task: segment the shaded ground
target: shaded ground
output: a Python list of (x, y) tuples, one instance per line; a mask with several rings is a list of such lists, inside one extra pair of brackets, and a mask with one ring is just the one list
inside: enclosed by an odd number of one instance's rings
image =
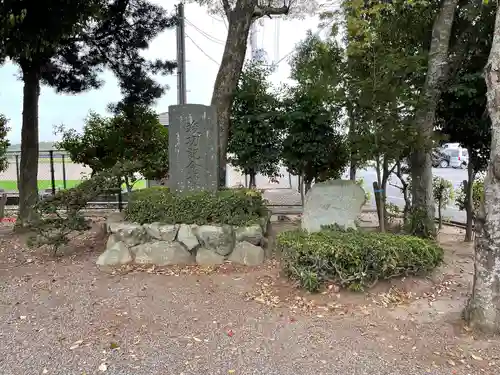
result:
[[(472, 248), (462, 244), (460, 231), (448, 228), (440, 239), (446, 248), (446, 264), (430, 279), (411, 279), (378, 284), (368, 295), (340, 292), (333, 286), (322, 294), (312, 296), (299, 292), (281, 278), (275, 261), (270, 261), (263, 267), (251, 270), (238, 269), (227, 265), (217, 270), (193, 268), (160, 270), (150, 269), (123, 269), (112, 274), (99, 271), (94, 264), (102, 245), (102, 237), (89, 237), (77, 248), (68, 250), (71, 254), (55, 260), (41, 250), (30, 252), (20, 245), (20, 239), (12, 237), (5, 228), (0, 239), (0, 374), (125, 374), (129, 375), (164, 374), (264, 374), (268, 375), (325, 374), (412, 374), (498, 374), (500, 370), (500, 338), (476, 336), (461, 323), (460, 312), (466, 299), (472, 272)], [(274, 230), (290, 229), (294, 223), (274, 223)], [(370, 226), (370, 217), (362, 223)]]

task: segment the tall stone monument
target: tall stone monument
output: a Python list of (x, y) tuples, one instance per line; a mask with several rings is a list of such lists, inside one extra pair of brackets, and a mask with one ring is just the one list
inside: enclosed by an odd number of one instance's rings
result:
[(201, 190), (216, 191), (219, 183), (218, 132), (217, 117), (215, 107), (195, 104), (169, 106), (169, 165), (170, 171), (168, 184), (171, 189), (178, 192), (187, 191), (197, 191)]

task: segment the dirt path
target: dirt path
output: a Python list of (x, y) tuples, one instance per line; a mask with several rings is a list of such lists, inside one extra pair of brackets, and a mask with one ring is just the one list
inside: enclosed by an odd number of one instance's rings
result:
[(460, 312), (466, 298), (472, 271), (471, 249), (458, 242), (460, 233), (452, 229), (440, 238), (447, 250), (446, 263), (433, 280), (408, 279), (390, 284), (380, 284), (368, 295), (340, 293), (334, 288), (315, 296), (300, 293), (279, 276), (276, 262), (270, 262), (261, 268), (244, 272), (227, 265), (213, 273), (195, 268), (180, 270), (159, 271), (152, 269), (121, 274), (106, 274), (96, 269), (95, 260), (102, 245), (98, 238), (88, 238), (74, 254), (55, 260), (40, 252), (31, 252), (23, 248), (18, 240), (4, 234), (0, 240), (0, 374), (57, 374), (64, 375), (101, 374), (147, 375), (154, 374), (263, 374), (267, 375), (328, 374), (412, 375), (417, 374), (498, 374), (500, 370), (500, 339), (496, 337), (476, 337), (464, 327), (460, 320)]

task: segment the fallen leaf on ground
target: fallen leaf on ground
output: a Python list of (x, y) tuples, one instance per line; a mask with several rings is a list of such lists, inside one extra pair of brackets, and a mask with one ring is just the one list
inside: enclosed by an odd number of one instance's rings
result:
[(118, 349), (120, 347), (118, 343), (114, 342), (111, 342), (110, 345), (110, 349)]
[(83, 342), (83, 340), (77, 340), (79, 341), (75, 341), (70, 348), (70, 350), (73, 350), (79, 347)]

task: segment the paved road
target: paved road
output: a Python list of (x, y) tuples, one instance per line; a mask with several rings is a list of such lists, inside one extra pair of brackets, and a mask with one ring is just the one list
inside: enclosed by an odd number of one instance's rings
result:
[[(454, 189), (459, 188), (463, 180), (467, 179), (467, 172), (464, 170), (449, 168), (433, 168), (433, 174), (439, 176), (452, 182)], [(450, 220), (465, 223), (466, 219), (466, 215), (464, 211), (459, 211), (453, 202), (443, 210), (443, 217)], [(404, 207), (404, 200), (400, 190), (396, 187), (389, 185), (387, 188), (388, 201), (402, 208)], [(366, 183), (366, 187), (371, 187), (373, 182), (376, 181), (376, 173), (374, 169), (358, 170), (358, 177), (362, 177)], [(394, 176), (391, 180), (391, 184), (400, 186), (399, 179)], [(372, 204), (375, 205), (374, 197), (372, 192)]]
[[(300, 196), (297, 191), (298, 184), (298, 180), (296, 176), (290, 176), (284, 167), (279, 171), (282, 175), (275, 184), (271, 182), (265, 176), (257, 176), (257, 188), (266, 189), (265, 197), (273, 204), (294, 205), (300, 205)], [(451, 181), (455, 189), (459, 187), (462, 181), (467, 178), (466, 171), (452, 168), (433, 168), (433, 174), (444, 178)], [(365, 182), (365, 187), (371, 190), (372, 205), (375, 206), (374, 195), (371, 188), (373, 181), (376, 181), (376, 171), (372, 168), (363, 169), (358, 171), (358, 178), (363, 178)], [(466, 217), (465, 212), (461, 211), (452, 203), (443, 211), (443, 217), (455, 221), (465, 223)], [(388, 201), (402, 208), (404, 207), (404, 200), (400, 190), (396, 187), (389, 185), (387, 188)], [(230, 169), (227, 174), (228, 178), (228, 186), (234, 186), (238, 184), (245, 185), (245, 177), (240, 174), (233, 169)], [(394, 177), (391, 180), (391, 184), (400, 186), (398, 178)], [(345, 178), (348, 178), (346, 172)]]

